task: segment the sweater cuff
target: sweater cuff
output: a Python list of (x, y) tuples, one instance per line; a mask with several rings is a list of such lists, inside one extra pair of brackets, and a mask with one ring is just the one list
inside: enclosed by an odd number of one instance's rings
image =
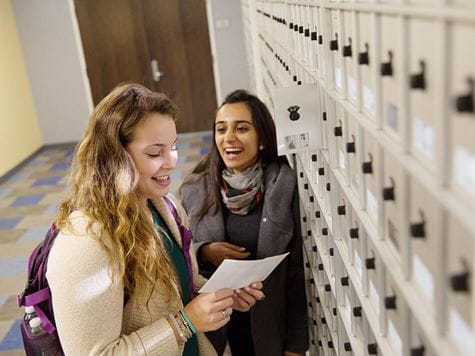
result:
[(170, 355), (178, 353), (180, 347), (177, 342), (176, 338), (171, 327), (165, 317), (151, 324), (140, 329), (136, 332), (143, 345), (146, 354), (157, 354)]

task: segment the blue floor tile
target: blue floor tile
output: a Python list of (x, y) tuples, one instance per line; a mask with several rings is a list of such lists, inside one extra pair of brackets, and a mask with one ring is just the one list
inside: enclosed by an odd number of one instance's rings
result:
[(65, 170), (70, 168), (71, 164), (70, 162), (58, 162), (53, 165), (50, 170)]
[(43, 240), (44, 237), (50, 226), (51, 225), (47, 225), (47, 226), (38, 227), (34, 227), (30, 228), (20, 237), (18, 241), (20, 242), (31, 241), (38, 241)]
[(17, 181), (27, 179), (29, 177), (29, 173), (23, 172), (22, 173), (21, 171), (16, 173), (7, 180), (10, 182)]
[(202, 141), (207, 143), (211, 142), (213, 138), (212, 134), (208, 134), (210, 135), (205, 135), (202, 137)]
[(58, 204), (56, 203), (54, 203), (50, 205), (46, 208), (44, 212), (47, 213), (56, 213), (57, 211)]
[(0, 351), (12, 350), (19, 349), (23, 349), (23, 343), (20, 330), (21, 320), (16, 320), (4, 338), (0, 343)]
[(20, 256), (22, 257), (3, 258), (0, 262), (0, 276), (12, 276), (26, 274), (28, 261), (28, 256)]
[(23, 196), (19, 197), (13, 201), (14, 202), (10, 204), (10, 207), (15, 207), (38, 204), (37, 203), (44, 197), (44, 194), (36, 194), (38, 195)]
[(64, 177), (61, 176), (54, 176), (56, 177), (41, 178), (37, 179), (33, 184), (32, 186), (49, 185), (57, 185), (59, 181)]
[(202, 155), (206, 154), (210, 151), (210, 147), (202, 147), (200, 150), (200, 152)]
[(13, 229), (22, 219), (22, 217), (15, 217), (13, 218), (0, 218), (0, 230), (6, 230)]

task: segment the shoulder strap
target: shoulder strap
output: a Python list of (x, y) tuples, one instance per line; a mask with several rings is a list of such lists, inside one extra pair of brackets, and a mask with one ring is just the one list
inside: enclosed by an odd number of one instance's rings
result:
[(188, 269), (189, 277), (190, 284), (189, 285), (190, 298), (193, 299), (194, 297), (194, 286), (193, 279), (192, 262), (190, 252), (190, 248), (192, 239), (192, 235), (191, 231), (182, 224), (181, 219), (175, 206), (171, 200), (168, 197), (164, 196), (163, 199), (176, 222), (181, 236), (183, 252), (184, 254)]

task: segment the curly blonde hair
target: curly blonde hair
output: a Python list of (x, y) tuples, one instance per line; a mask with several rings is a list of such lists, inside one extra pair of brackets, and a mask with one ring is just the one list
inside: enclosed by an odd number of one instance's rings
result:
[(77, 148), (73, 162), (70, 181), (70, 193), (60, 204), (56, 223), (59, 228), (71, 228), (70, 216), (73, 211), (81, 210), (91, 219), (86, 231), (101, 244), (114, 266), (118, 265), (118, 277), (123, 281), (126, 294), (131, 295), (136, 291), (150, 290), (149, 300), (156, 288), (158, 280), (165, 289), (164, 295), (170, 298), (177, 295), (177, 277), (169, 257), (143, 204), (138, 197), (135, 190), (139, 177), (132, 160), (126, 151), (127, 144), (131, 141), (135, 128), (149, 113), (160, 113), (176, 119), (176, 106), (165, 94), (155, 93), (140, 85), (134, 84), (124, 84), (118, 86), (98, 104), (91, 116), (84, 136)]

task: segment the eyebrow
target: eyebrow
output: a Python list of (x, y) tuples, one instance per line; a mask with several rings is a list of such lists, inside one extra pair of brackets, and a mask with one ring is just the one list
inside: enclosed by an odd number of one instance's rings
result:
[[(157, 146), (160, 147), (164, 147), (168, 145), (160, 143), (156, 143), (148, 146), (147, 147)], [(173, 144), (176, 144), (178, 140), (178, 138), (176, 138), (173, 142)]]
[(253, 125), (253, 123), (249, 121), (243, 120), (237, 120), (235, 121), (230, 121), (232, 122), (224, 121), (219, 121), (215, 122), (215, 127), (218, 124), (225, 124), (229, 123), (236, 124), (247, 123), (245, 124)]

